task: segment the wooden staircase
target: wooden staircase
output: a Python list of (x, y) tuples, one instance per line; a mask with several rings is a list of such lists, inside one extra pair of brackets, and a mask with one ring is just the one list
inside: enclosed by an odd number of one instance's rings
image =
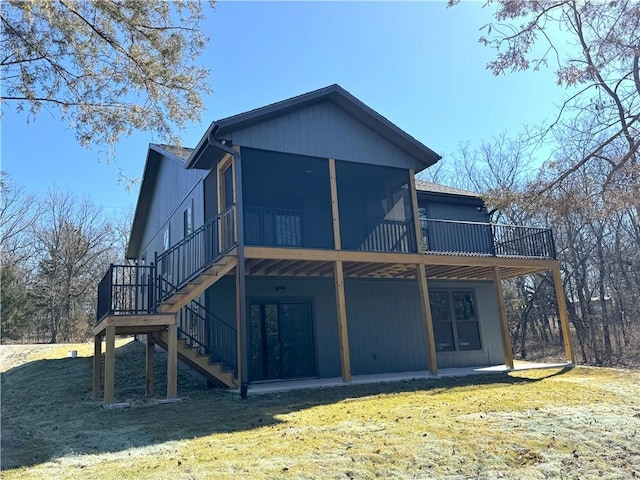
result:
[[(233, 371), (225, 370), (222, 363), (212, 363), (209, 356), (200, 354), (197, 347), (190, 347), (187, 340), (180, 340), (177, 345), (177, 351), (178, 359), (202, 375), (208, 380), (219, 386), (229, 388), (239, 388), (238, 384), (235, 379)], [(154, 341), (167, 351), (168, 346), (168, 332), (164, 330), (153, 334)]]
[[(232, 206), (159, 255), (155, 254), (154, 261), (149, 264), (111, 265), (98, 285), (97, 325), (94, 330), (94, 351), (93, 394), (96, 399), (101, 396), (101, 339), (106, 338), (106, 349), (104, 375), (104, 404), (114, 403), (115, 339), (116, 334), (146, 334), (150, 340), (167, 350), (167, 398), (177, 397), (177, 360), (179, 359), (216, 384), (230, 388), (238, 388), (235, 378), (237, 340), (236, 321), (228, 324), (195, 299), (238, 266), (235, 231), (235, 206)], [(153, 385), (153, 348), (147, 348), (147, 385)]]
[(211, 286), (237, 266), (237, 256), (233, 254), (226, 254), (215, 263), (205, 269), (197, 276), (175, 292), (168, 298), (161, 301), (157, 308), (158, 313), (175, 313), (203, 293)]
[[(167, 314), (176, 313), (195, 299), (237, 266), (237, 255), (230, 253), (220, 258), (217, 262), (204, 269), (200, 274), (180, 288), (169, 297), (161, 302), (157, 308), (158, 313)], [(234, 372), (225, 370), (222, 363), (212, 363), (209, 356), (200, 354), (197, 347), (189, 347), (187, 339), (178, 341), (177, 353), (180, 360), (217, 385), (229, 388), (239, 388), (234, 377)], [(154, 334), (154, 338), (158, 345), (167, 351), (168, 345), (168, 332), (164, 330)]]

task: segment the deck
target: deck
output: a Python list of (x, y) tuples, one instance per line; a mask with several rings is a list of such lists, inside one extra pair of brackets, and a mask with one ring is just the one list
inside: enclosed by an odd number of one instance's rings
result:
[[(335, 279), (337, 312), (343, 381), (349, 383), (351, 379), (344, 284), (346, 278), (416, 279), (420, 294), (420, 301), (428, 349), (427, 356), (430, 375), (438, 374), (431, 316), (428, 282), (432, 280), (486, 280), (495, 283), (506, 366), (514, 368), (501, 280), (546, 271), (553, 272), (563, 331), (568, 333), (568, 322), (558, 263), (551, 231), (546, 229), (484, 223), (418, 219), (416, 214), (413, 222), (384, 222), (358, 243), (351, 243), (342, 248), (338, 211), (334, 203), (333, 222), (333, 248), (305, 248), (300, 245), (239, 245), (234, 206), (230, 208), (154, 259), (150, 265), (112, 265), (99, 285), (97, 323), (95, 329), (94, 398), (101, 396), (101, 359), (102, 338), (106, 338), (104, 403), (113, 403), (114, 337), (120, 334), (146, 334), (150, 345), (159, 344), (168, 350), (167, 398), (176, 397), (177, 359), (181, 358), (216, 383), (232, 388), (247, 382), (247, 367), (243, 352), (246, 342), (244, 295), (244, 284), (246, 276), (307, 277), (331, 277)], [(196, 299), (211, 286), (226, 275), (234, 275), (236, 282), (236, 318), (223, 320), (217, 317)], [(151, 392), (153, 383), (153, 349), (147, 348), (147, 390)], [(566, 334), (565, 347), (568, 361), (573, 362), (573, 354)], [(275, 235), (289, 243), (304, 236)]]

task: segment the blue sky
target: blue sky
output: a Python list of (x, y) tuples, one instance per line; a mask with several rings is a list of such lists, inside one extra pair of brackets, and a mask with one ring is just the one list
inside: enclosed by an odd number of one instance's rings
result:
[[(478, 44), (479, 28), (491, 21), (491, 10), (478, 2), (466, 3), (448, 9), (444, 2), (408, 3), (346, 2), (219, 2), (214, 11), (208, 10), (204, 29), (212, 39), (200, 61), (211, 70), (210, 83), (215, 91), (205, 98), (206, 112), (201, 123), (190, 125), (182, 135), (184, 146), (194, 146), (212, 121), (335, 83), (339, 84), (365, 103), (443, 156), (446, 163), (461, 142), (479, 143), (505, 131), (515, 135), (526, 125), (535, 125), (552, 118), (565, 93), (556, 85), (553, 71), (527, 72), (495, 77), (484, 67), (493, 55), (493, 50)], [(98, 149), (88, 150), (77, 145), (71, 131), (57, 119), (56, 112), (43, 112), (30, 124), (25, 114), (15, 114), (10, 105), (3, 108), (1, 143), (2, 170), (7, 171), (30, 192), (39, 193), (52, 186), (88, 196), (106, 209), (123, 210), (134, 209), (139, 186), (127, 190), (124, 183), (118, 181), (119, 168), (104, 162), (105, 154)], [(128, 178), (142, 176), (148, 143), (161, 140), (143, 132), (121, 140), (116, 147), (115, 161)]]

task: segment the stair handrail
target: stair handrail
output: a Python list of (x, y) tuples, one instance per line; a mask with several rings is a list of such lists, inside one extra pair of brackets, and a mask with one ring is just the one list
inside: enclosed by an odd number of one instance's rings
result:
[[(198, 348), (199, 353), (210, 356), (212, 361), (221, 363), (227, 368), (235, 371), (237, 364), (235, 352), (237, 335), (237, 330), (235, 326), (228, 323), (196, 300), (193, 300), (179, 311), (178, 336), (186, 340), (189, 346)], [(193, 334), (193, 328), (188, 328), (186, 324), (189, 320), (188, 315), (195, 316), (198, 323), (196, 327), (196, 335)], [(200, 336), (207, 338), (198, 338)]]
[[(156, 273), (158, 278), (158, 293), (156, 297), (159, 302), (166, 299), (217, 261), (235, 247), (236, 243), (234, 232), (235, 228), (235, 204), (226, 210), (207, 222), (192, 233), (160, 254), (155, 254)], [(164, 291), (160, 286), (161, 280), (172, 286), (172, 290)]]

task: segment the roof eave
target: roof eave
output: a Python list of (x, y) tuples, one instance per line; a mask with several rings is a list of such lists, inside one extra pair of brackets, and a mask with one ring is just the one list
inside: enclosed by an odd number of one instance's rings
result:
[[(393, 143), (419, 161), (426, 168), (438, 162), (442, 157), (425, 145), (384, 117), (338, 85), (334, 84), (323, 88), (246, 112), (219, 120), (213, 123), (218, 127), (218, 136), (223, 137), (233, 131), (260, 121), (264, 121), (289, 109), (301, 107), (322, 99), (328, 99), (334, 102), (377, 133)], [(186, 168), (194, 168), (190, 162)], [(208, 136), (208, 131), (203, 140)]]

